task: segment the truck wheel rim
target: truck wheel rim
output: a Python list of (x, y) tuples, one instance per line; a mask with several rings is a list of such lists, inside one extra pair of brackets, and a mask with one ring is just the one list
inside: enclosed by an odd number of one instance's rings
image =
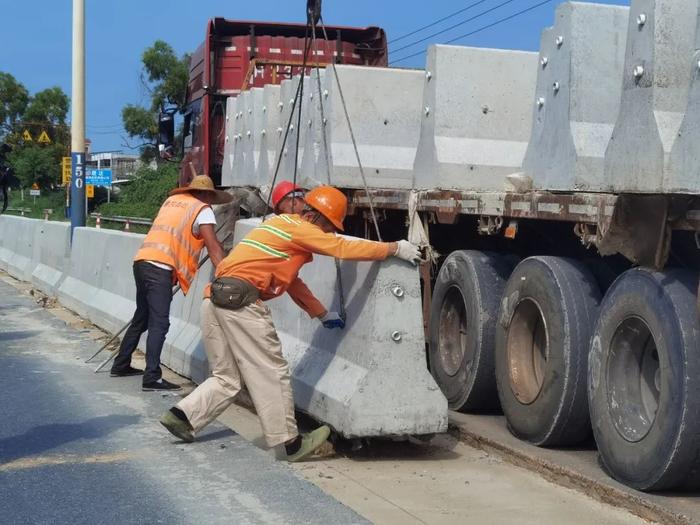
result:
[(442, 367), (447, 375), (454, 376), (458, 373), (466, 352), (466, 342), (467, 330), (466, 309), (463, 296), (458, 287), (454, 286), (449, 288), (446, 294), (440, 311), (439, 324), (439, 356)]
[(615, 426), (619, 434), (628, 442), (639, 442), (650, 432), (656, 418), (661, 390), (661, 372), (657, 347), (652, 333), (648, 326), (641, 318), (631, 317), (624, 320), (617, 328), (611, 340), (607, 371), (608, 406)]
[(538, 303), (533, 298), (526, 298), (519, 302), (515, 310), (508, 330), (507, 341), (507, 355), (511, 390), (519, 402), (527, 405), (533, 403), (538, 397), (542, 389), (548, 357), (548, 332), (545, 318)]

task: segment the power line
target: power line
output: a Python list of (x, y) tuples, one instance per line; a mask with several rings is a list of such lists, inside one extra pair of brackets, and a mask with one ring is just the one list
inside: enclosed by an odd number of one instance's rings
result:
[(502, 7), (515, 1), (516, 0), (507, 0), (499, 4), (458, 23), (420, 39), (391, 51), (395, 53), (414, 46), (427, 40), (456, 28), (490, 13)]
[(424, 26), (405, 34), (398, 37), (388, 42), (389, 45), (409, 37), (424, 30), (439, 24), (457, 15), (467, 11), (472, 8), (487, 1), (488, 0), (479, 0), (459, 10), (429, 24)]
[[(445, 42), (443, 44), (449, 44), (462, 39), (473, 35), (502, 23), (510, 20), (544, 5), (551, 2), (553, 0), (545, 0), (530, 7), (503, 18), (465, 34), (459, 36)], [(422, 51), (397, 59), (391, 62), (390, 65), (418, 56), (426, 52), (426, 50), (422, 50)]]

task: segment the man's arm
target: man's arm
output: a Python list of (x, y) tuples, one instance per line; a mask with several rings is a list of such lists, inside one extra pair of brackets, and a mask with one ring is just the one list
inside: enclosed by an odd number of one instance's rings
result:
[(287, 292), (292, 300), (301, 308), (306, 311), (311, 318), (323, 317), (327, 312), (326, 308), (320, 302), (313, 294), (302, 280), (298, 276), (288, 288)]
[(366, 261), (383, 260), (395, 254), (398, 246), (395, 242), (388, 243), (372, 241), (357, 238), (350, 240), (332, 233), (325, 233), (317, 227), (310, 224), (303, 224), (294, 233), (292, 242), (313, 253), (330, 256), (340, 259)]
[(213, 224), (203, 224), (199, 226), (199, 236), (203, 239), (214, 268), (224, 259), (224, 250), (217, 238), (215, 229)]

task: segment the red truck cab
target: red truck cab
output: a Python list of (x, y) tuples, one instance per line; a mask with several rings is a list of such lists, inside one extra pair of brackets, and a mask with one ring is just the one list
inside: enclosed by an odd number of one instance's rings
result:
[[(192, 177), (191, 163), (197, 173), (210, 175), (218, 187), (221, 182), (221, 169), (224, 155), (226, 100), (250, 88), (280, 83), (302, 71), (306, 25), (237, 21), (214, 18), (208, 22), (205, 42), (192, 54), (184, 115), (183, 138), (183, 161), (181, 165), (179, 182), (181, 186), (187, 185)], [(312, 47), (307, 58), (307, 64), (324, 66), (330, 62), (383, 67), (387, 65), (387, 42), (384, 30), (376, 27), (359, 28), (326, 26), (328, 41), (319, 28), (317, 32), (317, 51)]]

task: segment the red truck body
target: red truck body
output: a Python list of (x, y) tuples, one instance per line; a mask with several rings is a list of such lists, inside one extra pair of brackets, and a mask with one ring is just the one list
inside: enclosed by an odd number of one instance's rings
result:
[[(305, 24), (284, 24), (227, 20), (215, 17), (208, 22), (205, 42), (192, 54), (186, 102), (183, 135), (183, 161), (180, 172), (180, 185), (187, 185), (191, 177), (190, 162), (198, 173), (208, 174), (220, 186), (225, 136), (226, 98), (237, 96), (241, 91), (270, 84), (277, 84), (302, 72), (306, 28)], [(321, 30), (317, 32), (317, 50), (312, 47), (306, 61), (310, 65), (336, 63), (384, 67), (387, 65), (387, 42), (384, 30), (376, 27), (361, 28), (326, 26), (327, 41)]]

